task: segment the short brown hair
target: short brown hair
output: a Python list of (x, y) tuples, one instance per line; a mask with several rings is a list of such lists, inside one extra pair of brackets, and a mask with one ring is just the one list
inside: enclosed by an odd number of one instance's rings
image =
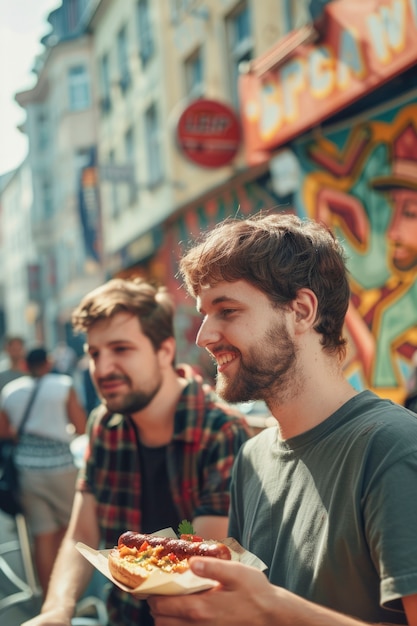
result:
[(346, 341), (342, 335), (344, 321), (349, 302), (350, 292), (343, 248), (327, 227), (311, 220), (303, 220), (293, 214), (258, 214), (247, 219), (229, 218), (204, 235), (202, 241), (190, 249), (180, 261), (180, 271), (188, 291), (196, 298), (202, 286), (223, 281), (233, 282), (239, 280), (245, 280), (265, 293), (275, 306), (285, 306), (293, 300), (300, 288), (310, 288), (318, 298), (318, 310), (315, 330), (322, 335), (321, 343), (327, 351), (345, 354)]
[(116, 278), (111, 280), (87, 294), (73, 312), (72, 317), (72, 323), (75, 330), (81, 332), (86, 332), (97, 320), (109, 319), (121, 312), (127, 312), (137, 317), (140, 323), (142, 331), (151, 341), (155, 350), (159, 349), (163, 341), (174, 336), (174, 304), (165, 287), (153, 285), (145, 280), (138, 278), (128, 280)]

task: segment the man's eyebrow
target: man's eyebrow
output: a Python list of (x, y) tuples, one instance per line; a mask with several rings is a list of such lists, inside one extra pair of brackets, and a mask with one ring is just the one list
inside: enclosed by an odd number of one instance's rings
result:
[[(241, 304), (240, 301), (232, 297), (224, 295), (222, 295), (215, 298), (211, 301), (210, 302), (210, 306), (216, 306), (223, 303), (240, 304)], [(204, 309), (200, 306), (197, 305), (197, 310), (201, 313), (202, 313)]]
[(240, 301), (235, 298), (229, 296), (223, 295), (225, 296), (219, 296), (212, 301), (212, 305), (216, 305), (224, 302), (239, 303), (239, 302)]
[[(116, 339), (112, 340), (105, 344), (107, 346), (112, 347), (120, 345), (130, 345), (134, 343), (128, 338), (121, 339), (123, 338), (120, 339)], [(95, 349), (97, 347), (93, 344), (86, 344), (87, 346), (87, 350), (89, 350), (93, 348)]]

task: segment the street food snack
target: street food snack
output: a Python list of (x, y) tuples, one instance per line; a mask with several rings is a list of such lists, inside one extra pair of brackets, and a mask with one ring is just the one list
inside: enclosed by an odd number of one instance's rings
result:
[(230, 549), (225, 545), (216, 541), (199, 541), (156, 536), (128, 531), (119, 536), (118, 545), (108, 554), (108, 564), (110, 572), (114, 579), (133, 589), (138, 587), (156, 570), (179, 575), (189, 569), (188, 559), (192, 556), (209, 556), (226, 560), (231, 560), (232, 556)]

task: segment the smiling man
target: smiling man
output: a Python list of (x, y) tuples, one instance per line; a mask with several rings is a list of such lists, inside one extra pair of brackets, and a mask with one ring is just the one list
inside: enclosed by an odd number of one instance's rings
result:
[(218, 364), (217, 390), (227, 400), (265, 400), (278, 426), (266, 429), (243, 445), (233, 466), (229, 534), (266, 563), (268, 576), (241, 563), (194, 558), (191, 565), (195, 573), (217, 580), (221, 585), (210, 591), (179, 598), (156, 597), (148, 598), (156, 626), (254, 626), (357, 626), (365, 624), (417, 624), (417, 419), (405, 409), (368, 391), (356, 392), (347, 381), (342, 370), (347, 345), (342, 332), (349, 301), (349, 285), (342, 246), (324, 226), (289, 215), (275, 214), (227, 220), (211, 231), (182, 258), (180, 268), (189, 292), (195, 297), (202, 319), (197, 341)]
[[(175, 366), (176, 346), (173, 327), (174, 307), (166, 288), (154, 286), (142, 280), (114, 279), (87, 295), (73, 314), (73, 326), (86, 334), (91, 376), (103, 404), (91, 413), (88, 423), (89, 442), (84, 467), (79, 477), (70, 526), (55, 568), (41, 615), (26, 623), (32, 625), (69, 625), (77, 601), (89, 580), (91, 569), (88, 563), (74, 548), (75, 542), (80, 541), (94, 548), (112, 548), (125, 530), (149, 533), (168, 527), (176, 529), (183, 518), (191, 521), (196, 533), (206, 538), (223, 539), (227, 532), (231, 467), (239, 448), (250, 436), (246, 422), (235, 410), (219, 400), (188, 364)], [(108, 599), (109, 626), (144, 626), (153, 623), (147, 604), (113, 586)]]

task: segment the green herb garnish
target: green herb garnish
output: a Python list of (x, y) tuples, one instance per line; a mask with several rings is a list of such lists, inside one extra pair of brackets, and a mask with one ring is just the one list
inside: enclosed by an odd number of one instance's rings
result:
[(184, 519), (180, 523), (178, 527), (178, 534), (179, 536), (184, 535), (195, 535), (195, 531), (192, 525), (189, 521)]

